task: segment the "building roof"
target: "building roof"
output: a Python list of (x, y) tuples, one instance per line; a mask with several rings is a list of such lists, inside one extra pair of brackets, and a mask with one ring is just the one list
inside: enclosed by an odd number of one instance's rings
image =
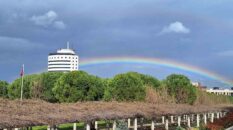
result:
[(53, 53), (49, 53), (49, 55), (76, 55), (75, 51), (72, 49), (67, 49), (69, 48), (65, 49), (60, 49), (56, 51), (58, 52)]

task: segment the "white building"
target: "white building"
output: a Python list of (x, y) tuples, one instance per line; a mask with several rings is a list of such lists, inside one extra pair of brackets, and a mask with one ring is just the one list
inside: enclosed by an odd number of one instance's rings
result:
[(48, 71), (51, 72), (56, 72), (54, 71), (63, 72), (74, 71), (80, 69), (78, 68), (79, 66), (79, 58), (77, 54), (76, 54), (74, 50), (69, 48), (69, 43), (67, 43), (67, 47), (66, 49), (62, 49), (56, 50), (58, 51), (54, 53), (50, 53), (48, 57)]
[(210, 88), (212, 89), (206, 89), (207, 92), (212, 93), (219, 95), (222, 95), (233, 96), (233, 90), (227, 89), (214, 89)]
[(199, 82), (191, 82), (192, 85), (196, 87), (200, 87), (201, 85), (201, 83)]

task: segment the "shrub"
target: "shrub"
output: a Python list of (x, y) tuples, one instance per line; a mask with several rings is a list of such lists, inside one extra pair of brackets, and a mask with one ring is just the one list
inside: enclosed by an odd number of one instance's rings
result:
[[(35, 82), (38, 81), (39, 77), (39, 75), (35, 74), (33, 75), (28, 75), (24, 76), (23, 94), (23, 98), (30, 99), (28, 98), (32, 98), (31, 89), (34, 84), (35, 86)], [(21, 78), (17, 78), (19, 79), (16, 79), (13, 83), (9, 85), (8, 90), (8, 95), (10, 99), (13, 99), (20, 98), (21, 92)]]
[(74, 72), (70, 72), (63, 75), (59, 78), (53, 90), (54, 93), (56, 98), (61, 102), (67, 102), (86, 101), (95, 101), (100, 100), (103, 98), (104, 88), (104, 82), (99, 78), (95, 76), (90, 75), (87, 73), (83, 71), (72, 71)]
[(166, 104), (175, 103), (175, 99), (171, 96), (168, 94), (167, 89), (166, 87), (161, 87), (158, 89), (152, 88), (154, 87), (147, 86), (146, 89), (146, 96), (145, 101), (149, 103), (162, 104)]
[(7, 88), (9, 84), (7, 83), (9, 82), (3, 81), (0, 80), (0, 97), (7, 98), (8, 97), (7, 94)]
[(141, 79), (136, 75), (132, 73), (127, 73), (123, 74), (119, 74), (114, 77), (109, 83), (105, 93), (109, 95), (104, 97), (106, 98), (107, 97), (112, 100), (123, 101), (135, 101), (144, 100), (145, 98), (145, 88)]
[(184, 103), (193, 104), (197, 97), (196, 93), (196, 89), (191, 83), (189, 79), (185, 76), (184, 75), (172, 74), (167, 77), (165, 81), (164, 81), (170, 95), (176, 98), (176, 102), (179, 103)]

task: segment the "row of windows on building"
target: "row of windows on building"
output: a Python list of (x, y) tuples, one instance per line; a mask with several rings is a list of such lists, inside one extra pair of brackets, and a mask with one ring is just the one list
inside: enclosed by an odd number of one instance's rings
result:
[[(60, 65), (62, 67), (61, 65), (65, 66), (63, 65), (65, 64), (49, 64), (49, 66), (57, 65), (58, 67)], [(69, 64), (69, 66), (77, 66), (77, 64)], [(67, 65), (66, 64), (66, 66), (67, 66)]]
[[(49, 57), (49, 59), (61, 59), (59, 58), (63, 59), (63, 57)], [(78, 57), (74, 58), (76, 57), (64, 57), (64, 59), (78, 59)]]
[(47, 67), (50, 69), (79, 69), (76, 67)]
[(56, 65), (72, 65), (75, 66), (73, 65), (77, 66), (79, 64), (49, 64), (49, 66)]
[(66, 60), (52, 60), (54, 61), (49, 61), (50, 63), (53, 62), (79, 62), (76, 60), (77, 61), (72, 60), (74, 61)]

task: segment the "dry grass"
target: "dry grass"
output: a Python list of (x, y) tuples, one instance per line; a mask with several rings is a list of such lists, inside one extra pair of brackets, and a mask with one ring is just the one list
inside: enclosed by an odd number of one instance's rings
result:
[(146, 87), (146, 94), (145, 101), (149, 103), (158, 104), (173, 104), (175, 103), (175, 99), (169, 95), (166, 88), (165, 87), (161, 87), (160, 89), (155, 90), (154, 88), (150, 87)]
[(211, 94), (206, 92), (202, 90), (198, 90), (197, 93), (197, 100), (195, 102), (196, 105), (207, 105), (222, 104), (232, 104), (233, 102), (233, 100), (231, 98), (233, 97), (222, 95)]
[(161, 105), (156, 104), (139, 102), (132, 102), (128, 103), (124, 102), (85, 102), (61, 104), (55, 103), (57, 104), (48, 103), (43, 101), (37, 100), (24, 100), (21, 104), (19, 100), (13, 100), (0, 99), (0, 128), (13, 128), (26, 126), (49, 125), (77, 122), (87, 122), (96, 120), (113, 119), (118, 119), (139, 117), (152, 118), (156, 118), (162, 115), (177, 115), (193, 113), (200, 113), (205, 112), (226, 110), (228, 106), (223, 105), (219, 106), (213, 106), (215, 105), (208, 106), (198, 105), (200, 106), (181, 105), (171, 104), (173, 105), (165, 104), (159, 104)]

